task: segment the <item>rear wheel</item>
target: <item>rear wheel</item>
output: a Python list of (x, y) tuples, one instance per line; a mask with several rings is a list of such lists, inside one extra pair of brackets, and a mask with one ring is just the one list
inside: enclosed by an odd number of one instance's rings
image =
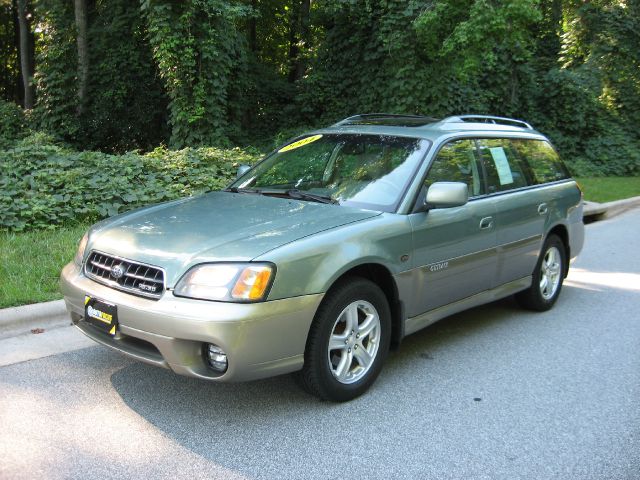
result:
[(389, 306), (385, 295), (377, 285), (363, 278), (353, 277), (340, 282), (329, 291), (317, 313), (310, 331), (305, 353), (305, 361), (301, 376), (303, 386), (311, 393), (323, 399), (335, 401), (348, 401), (364, 393), (373, 383), (380, 372), (389, 349), (390, 340), (391, 320)]
[(560, 238), (555, 235), (550, 235), (544, 243), (540, 257), (534, 270), (532, 284), (530, 288), (517, 294), (516, 299), (523, 307), (537, 311), (545, 311), (550, 309), (555, 303), (560, 293), (565, 275), (566, 255), (565, 247)]

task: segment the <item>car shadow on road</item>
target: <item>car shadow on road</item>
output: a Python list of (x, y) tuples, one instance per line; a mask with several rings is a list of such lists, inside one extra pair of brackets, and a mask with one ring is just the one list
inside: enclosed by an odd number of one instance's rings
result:
[[(380, 377), (368, 393), (352, 402), (341, 404), (320, 401), (302, 391), (292, 375), (244, 383), (218, 384), (176, 375), (169, 371), (137, 363), (129, 364), (112, 375), (111, 383), (126, 405), (179, 444), (206, 458), (223, 466), (251, 476), (307, 476), (305, 468), (296, 466), (296, 459), (315, 458), (323, 454), (334, 456), (336, 446), (349, 440), (344, 434), (345, 425), (357, 424), (363, 436), (361, 442), (373, 444), (388, 435), (389, 421), (395, 425), (413, 422), (413, 416), (428, 395), (437, 397), (450, 394), (443, 388), (437, 395), (430, 391), (436, 377), (448, 376), (455, 379), (456, 373), (450, 371), (451, 363), (434, 361), (445, 351), (464, 372), (466, 362), (473, 362), (473, 355), (456, 359), (456, 349), (474, 350), (474, 341), (493, 335), (492, 331), (522, 320), (521, 311), (510, 298), (449, 317), (424, 330), (406, 338), (399, 350), (391, 352)], [(353, 459), (338, 459), (334, 462), (337, 473), (342, 462), (345, 468), (353, 468)], [(279, 464), (281, 469), (270, 473), (263, 469)], [(375, 420), (381, 416), (393, 415), (384, 421)], [(246, 458), (248, 445), (252, 461)]]

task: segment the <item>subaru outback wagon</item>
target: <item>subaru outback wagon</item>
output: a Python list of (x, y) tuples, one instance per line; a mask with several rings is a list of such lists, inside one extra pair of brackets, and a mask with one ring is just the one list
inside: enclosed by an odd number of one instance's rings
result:
[(61, 287), (73, 323), (90, 338), (141, 361), (214, 382), (254, 379), (298, 371), (305, 389), (322, 398), (337, 401), (351, 400), (368, 389), (380, 372), (390, 347), (399, 345), (402, 338), (451, 314), (513, 294), (525, 308), (541, 311), (551, 308), (558, 298), (571, 258), (580, 253), (584, 238), (581, 193), (546, 137), (523, 121), (489, 116), (457, 116), (438, 120), (420, 116), (373, 114), (352, 116), (328, 128), (315, 131), (292, 140), (251, 168), (242, 166), (237, 179), (227, 189), (148, 207), (113, 217), (94, 225), (81, 240), (75, 259), (62, 270)]

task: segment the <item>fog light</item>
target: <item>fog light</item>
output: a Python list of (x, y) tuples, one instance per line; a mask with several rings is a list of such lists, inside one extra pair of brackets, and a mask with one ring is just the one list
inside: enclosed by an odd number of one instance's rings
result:
[(225, 352), (219, 347), (213, 344), (206, 344), (206, 355), (207, 361), (210, 367), (214, 370), (218, 372), (223, 373), (227, 370), (228, 365), (227, 356)]

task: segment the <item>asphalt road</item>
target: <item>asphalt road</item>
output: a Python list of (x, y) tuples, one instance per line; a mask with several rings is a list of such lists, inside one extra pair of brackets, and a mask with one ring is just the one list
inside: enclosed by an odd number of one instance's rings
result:
[(243, 384), (217, 385), (177, 376), (170, 372), (131, 361), (99, 345), (0, 368), (0, 478), (211, 478), (279, 478), (542, 479), (640, 479), (640, 209), (614, 219), (587, 225), (587, 243), (570, 276), (555, 309), (542, 315), (522, 311), (510, 299), (456, 315), (412, 336), (391, 357), (370, 393), (345, 405), (321, 402), (299, 390), (291, 376)]

